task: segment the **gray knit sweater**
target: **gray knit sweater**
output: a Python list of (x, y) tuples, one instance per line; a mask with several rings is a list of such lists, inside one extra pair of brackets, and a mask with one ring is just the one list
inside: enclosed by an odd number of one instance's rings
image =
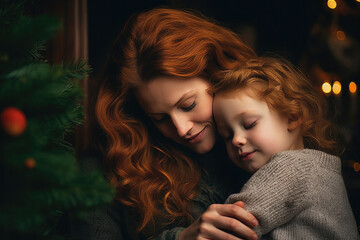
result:
[(230, 195), (226, 202), (233, 203), (240, 200), (245, 202), (245, 206), (259, 221), (260, 225), (254, 229), (260, 238), (267, 239), (347, 239), (351, 240), (360, 239), (355, 220), (348, 200), (347, 194), (341, 173), (341, 160), (337, 157), (320, 151), (309, 149), (287, 151), (276, 154), (272, 157), (271, 161), (256, 172), (243, 187), (240, 193)]

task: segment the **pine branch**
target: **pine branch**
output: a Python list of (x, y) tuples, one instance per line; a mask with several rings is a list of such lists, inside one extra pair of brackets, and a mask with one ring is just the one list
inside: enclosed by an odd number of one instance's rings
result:
[(73, 58), (69, 63), (62, 63), (62, 67), (63, 69), (67, 69), (68, 71), (67, 77), (75, 79), (82, 79), (88, 77), (89, 71), (90, 73), (92, 69), (91, 68), (88, 64), (87, 66), (87, 60), (83, 59), (77, 60), (76, 62)]
[(25, 58), (29, 58), (31, 60), (38, 62), (47, 62), (47, 60), (45, 60), (41, 53), (42, 52), (46, 50), (46, 41), (40, 41), (35, 43), (33, 48), (26, 54), (25, 53)]
[(61, 214), (65, 211), (70, 211), (77, 215), (88, 209), (110, 202), (113, 198), (114, 190), (103, 177), (102, 173), (96, 171), (89, 173), (82, 172), (75, 157), (74, 148), (64, 140), (64, 135), (73, 130), (76, 125), (82, 122), (84, 115), (81, 104), (83, 97), (82, 89), (78, 85), (78, 81), (87, 77), (91, 69), (86, 60), (72, 61), (51, 67), (40, 54), (45, 48), (45, 43), (56, 31), (61, 24), (55, 17), (41, 16), (30, 18), (22, 15), (22, 3), (13, 4), (3, 0), (0, 5), (0, 112), (9, 107), (16, 107), (19, 112), (24, 115), (26, 127), (24, 131), (15, 137), (0, 130), (0, 189), (4, 194), (0, 201), (0, 230), (4, 239), (59, 239), (54, 230)]
[[(46, 63), (33, 63), (15, 70), (1, 77), (2, 79), (0, 93), (0, 102), (16, 103), (19, 107), (24, 108), (28, 105), (32, 105), (32, 112), (36, 112), (36, 109), (46, 108), (47, 107), (51, 109), (63, 108), (71, 102), (81, 100), (82, 90), (77, 87), (77, 82), (70, 80), (68, 76), (71, 71), (63, 68), (64, 67), (54, 67), (50, 68)], [(76, 69), (80, 72), (84, 72), (88, 70)]]
[(50, 39), (60, 27), (60, 23), (59, 20), (52, 16), (41, 16), (30, 18), (22, 16), (8, 28), (3, 29), (0, 33), (0, 56), (6, 55), (11, 62), (15, 59), (23, 57), (31, 51), (37, 43), (41, 43)]

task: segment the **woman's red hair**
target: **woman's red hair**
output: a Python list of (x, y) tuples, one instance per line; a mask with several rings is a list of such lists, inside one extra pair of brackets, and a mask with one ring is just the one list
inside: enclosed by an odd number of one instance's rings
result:
[(278, 58), (263, 57), (250, 60), (244, 65), (238, 68), (225, 72), (223, 77), (209, 90), (213, 93), (226, 92), (247, 88), (255, 90), (254, 94), (267, 102), (269, 107), (273, 109), (289, 119), (289, 121), (295, 121), (299, 120), (304, 143), (305, 147), (324, 151), (331, 154), (340, 155), (342, 152), (342, 148), (336, 141), (338, 136), (334, 124), (327, 120), (327, 108), (326, 101), (305, 76), (305, 75), (289, 62), (284, 59)]
[(141, 223), (138, 230), (142, 231), (159, 216), (165, 217), (170, 223), (179, 217), (186, 219), (190, 216), (189, 211), (189, 204), (195, 195), (200, 177), (200, 173), (194, 162), (165, 139), (155, 128), (139, 106), (133, 93), (134, 88), (151, 79), (158, 76), (169, 76), (185, 78), (192, 77), (200, 77), (209, 80), (225, 70), (231, 69), (240, 63), (255, 57), (255, 53), (242, 43), (236, 34), (208, 20), (189, 12), (167, 9), (154, 9), (131, 18), (127, 23), (109, 53), (105, 71), (106, 75), (99, 90), (96, 108), (96, 115), (99, 123), (107, 136), (107, 145), (105, 151), (105, 167), (107, 175), (110, 181), (117, 189), (117, 199), (125, 204), (136, 208), (141, 215)]

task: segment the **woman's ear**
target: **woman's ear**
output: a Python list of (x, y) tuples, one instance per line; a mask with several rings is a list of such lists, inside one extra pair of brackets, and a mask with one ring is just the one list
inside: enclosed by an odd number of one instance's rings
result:
[(301, 125), (302, 121), (302, 120), (299, 116), (295, 115), (297, 116), (292, 116), (288, 118), (288, 131), (292, 131), (299, 127)]

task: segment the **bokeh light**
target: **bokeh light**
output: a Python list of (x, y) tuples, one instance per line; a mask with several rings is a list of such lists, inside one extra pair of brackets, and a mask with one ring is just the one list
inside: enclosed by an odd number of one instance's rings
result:
[(349, 85), (349, 92), (353, 94), (356, 93), (357, 89), (357, 86), (355, 82), (350, 82)]
[(359, 172), (360, 170), (360, 163), (356, 162), (353, 164), (353, 167), (355, 172)]
[(339, 81), (335, 81), (333, 84), (332, 89), (333, 93), (337, 95), (340, 94), (341, 90), (341, 83)]
[(335, 0), (328, 0), (327, 3), (328, 7), (331, 9), (335, 9), (337, 5), (337, 4)]
[(338, 40), (345, 40), (346, 36), (344, 32), (340, 30), (338, 30), (336, 34)]
[(322, 87), (322, 91), (325, 93), (330, 93), (331, 91), (331, 87), (330, 83), (326, 82), (324, 83), (323, 83)]

